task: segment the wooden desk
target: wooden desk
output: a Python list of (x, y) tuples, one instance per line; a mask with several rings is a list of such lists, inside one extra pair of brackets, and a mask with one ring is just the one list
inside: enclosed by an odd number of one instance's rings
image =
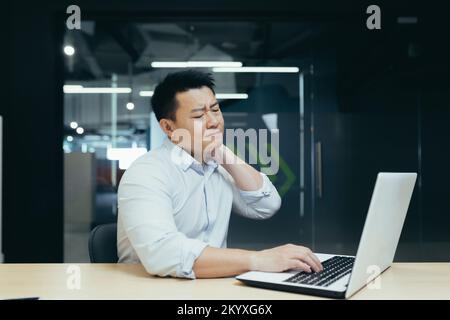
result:
[[(261, 289), (245, 286), (233, 278), (217, 279), (204, 279), (190, 280), (152, 277), (147, 274), (141, 265), (109, 264), (76, 264), (80, 267), (81, 277), (81, 286), (79, 290), (69, 290), (67, 284), (70, 274), (66, 273), (69, 264), (0, 264), (0, 299), (33, 296), (38, 296), (42, 299), (180, 299), (211, 299), (215, 300), (268, 299), (276, 300), (281, 299), (318, 299), (318, 297)], [(351, 298), (353, 299), (450, 299), (450, 263), (396, 263), (381, 275), (381, 289), (372, 289), (364, 288)]]

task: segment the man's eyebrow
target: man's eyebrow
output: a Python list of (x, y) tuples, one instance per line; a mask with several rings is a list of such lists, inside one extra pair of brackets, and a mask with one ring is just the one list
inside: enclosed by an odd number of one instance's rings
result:
[(196, 108), (191, 110), (191, 113), (195, 112), (202, 111), (206, 108), (204, 107), (200, 107), (202, 108)]
[[(202, 111), (206, 108), (204, 107), (199, 107), (201, 108), (196, 108), (191, 110), (191, 113), (195, 112)], [(209, 106), (210, 108), (215, 106), (219, 103), (216, 101)]]

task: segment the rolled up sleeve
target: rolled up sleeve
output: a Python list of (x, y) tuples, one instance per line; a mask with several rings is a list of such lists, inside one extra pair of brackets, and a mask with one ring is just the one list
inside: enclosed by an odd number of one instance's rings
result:
[(153, 174), (149, 176), (143, 176), (130, 171), (122, 179), (118, 193), (119, 218), (123, 225), (124, 229), (133, 248), (147, 272), (153, 275), (178, 277), (195, 279), (193, 268), (194, 262), (200, 255), (207, 244), (197, 239), (192, 239), (177, 230), (173, 216), (173, 211), (169, 188), (164, 177), (159, 174)]
[(257, 219), (266, 219), (271, 217), (278, 211), (281, 206), (281, 199), (275, 187), (266, 175), (261, 173), (263, 180), (263, 184), (260, 189), (252, 191), (247, 191), (241, 190), (233, 183), (233, 212), (248, 218)]

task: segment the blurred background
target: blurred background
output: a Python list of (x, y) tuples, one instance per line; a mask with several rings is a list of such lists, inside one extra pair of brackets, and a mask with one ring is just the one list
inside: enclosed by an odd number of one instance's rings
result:
[[(117, 187), (125, 170), (135, 158), (159, 145), (164, 137), (152, 112), (150, 101), (154, 88), (168, 73), (192, 67), (212, 73), (227, 128), (279, 129), (279, 172), (269, 177), (282, 195), (282, 208), (271, 220), (253, 221), (233, 215), (230, 223), (228, 247), (259, 249), (291, 242), (311, 247), (315, 251), (355, 254), (377, 173), (381, 171), (414, 171), (419, 175), (396, 256), (396, 261), (450, 261), (450, 210), (448, 185), (450, 156), (447, 127), (450, 114), (449, 95), (450, 48), (445, 40), (448, 29), (441, 4), (426, 5), (403, 1), (377, 3), (381, 10), (381, 30), (369, 30), (366, 26), (368, 2), (333, 3), (310, 1), (245, 1), (192, 1), (188, 3), (179, 1), (81, 1), (74, 3), (41, 1), (37, 5), (19, 2), (6, 2), (2, 11), (1, 28), (5, 44), (0, 57), (3, 69), (0, 114), (3, 118), (3, 205), (2, 242), (4, 262), (89, 262), (88, 241), (90, 231), (97, 225), (114, 222), (117, 218)], [(81, 11), (81, 29), (68, 29), (66, 8), (72, 4), (78, 5)], [(246, 150), (253, 156), (257, 147), (247, 143)]]

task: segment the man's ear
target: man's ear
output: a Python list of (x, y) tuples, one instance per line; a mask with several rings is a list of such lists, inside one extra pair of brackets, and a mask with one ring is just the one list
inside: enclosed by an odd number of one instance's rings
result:
[(161, 128), (166, 135), (170, 138), (171, 138), (172, 134), (175, 129), (175, 127), (173, 121), (169, 119), (161, 119), (159, 122)]

